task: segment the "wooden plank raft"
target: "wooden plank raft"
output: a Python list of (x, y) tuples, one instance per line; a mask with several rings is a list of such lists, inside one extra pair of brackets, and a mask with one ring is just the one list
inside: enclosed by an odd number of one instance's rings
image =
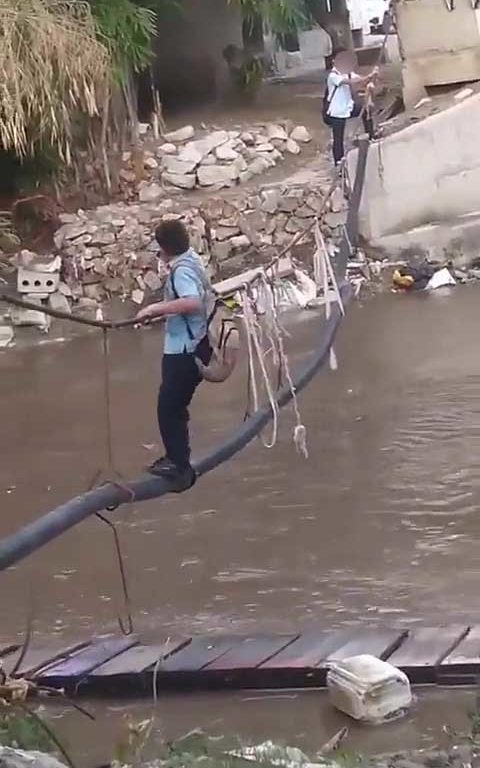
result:
[[(412, 629), (355, 627), (328, 632), (322, 628), (311, 628), (303, 633), (235, 635), (226, 634), (170, 639), (156, 645), (144, 645), (138, 636), (108, 635), (61, 647), (46, 649), (30, 648), (16, 674), (54, 688), (63, 688), (71, 694), (88, 695), (151, 695), (155, 686), (157, 691), (189, 691), (202, 689), (307, 688), (325, 686), (328, 668), (343, 659), (360, 654), (369, 654), (390, 662), (405, 671), (413, 685), (430, 684), (472, 685), (480, 678), (480, 625), (470, 627), (453, 625), (441, 627), (416, 627)], [(8, 673), (14, 670), (19, 651), (18, 642), (9, 644), (0, 640), (0, 666)]]

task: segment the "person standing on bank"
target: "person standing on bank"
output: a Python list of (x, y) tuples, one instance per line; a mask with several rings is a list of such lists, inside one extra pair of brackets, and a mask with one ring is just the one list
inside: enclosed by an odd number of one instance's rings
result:
[(325, 121), (331, 128), (333, 135), (333, 152), (334, 162), (337, 167), (345, 155), (344, 140), (347, 120), (362, 115), (363, 125), (370, 138), (374, 137), (373, 121), (367, 110), (363, 110), (363, 104), (354, 98), (354, 88), (364, 85), (372, 87), (378, 75), (378, 67), (375, 67), (369, 75), (362, 77), (353, 71), (353, 56), (349, 51), (341, 50), (335, 54), (333, 69), (328, 74), (325, 110)]
[(212, 296), (210, 281), (199, 257), (190, 246), (189, 235), (183, 223), (178, 220), (168, 220), (161, 223), (156, 230), (155, 236), (160, 250), (159, 255), (169, 266), (170, 271), (165, 284), (164, 301), (153, 303), (141, 310), (137, 315), (138, 320), (144, 322), (155, 318), (166, 317), (164, 352), (162, 362), (162, 380), (158, 397), (157, 412), (159, 428), (165, 450), (165, 456), (155, 461), (149, 468), (150, 473), (166, 479), (173, 484), (176, 490), (185, 490), (195, 483), (195, 474), (190, 462), (190, 449), (188, 425), (189, 418), (188, 409), (195, 391), (202, 380), (196, 361), (198, 357), (205, 366), (209, 364), (212, 352), (208, 336), (209, 303)]

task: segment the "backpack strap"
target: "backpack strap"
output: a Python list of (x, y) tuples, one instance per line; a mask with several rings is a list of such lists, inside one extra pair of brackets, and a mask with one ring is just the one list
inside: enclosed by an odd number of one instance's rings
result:
[[(174, 281), (174, 276), (176, 269), (182, 264), (178, 264), (170, 273), (169, 277), (173, 294), (174, 294), (175, 299), (179, 299), (180, 297), (176, 289)], [(184, 321), (190, 341), (193, 341), (195, 338), (190, 326), (187, 315), (180, 315)]]
[(329, 98), (328, 91), (328, 79), (327, 81), (326, 100), (327, 110), (327, 114), (330, 107), (340, 84), (335, 85), (331, 96)]

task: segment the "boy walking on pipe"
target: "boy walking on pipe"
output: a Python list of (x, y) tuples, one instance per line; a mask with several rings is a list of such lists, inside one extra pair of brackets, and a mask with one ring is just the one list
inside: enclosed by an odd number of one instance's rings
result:
[(166, 261), (171, 269), (166, 281), (164, 300), (150, 305), (140, 310), (136, 318), (142, 322), (161, 317), (166, 317), (164, 352), (162, 362), (162, 379), (158, 396), (157, 411), (159, 428), (165, 450), (165, 456), (155, 461), (149, 468), (150, 473), (168, 480), (178, 490), (186, 490), (195, 483), (195, 474), (190, 462), (191, 455), (188, 426), (189, 416), (188, 409), (196, 389), (202, 380), (196, 358), (207, 366), (212, 356), (212, 350), (208, 336), (209, 303), (212, 293), (209, 279), (200, 259), (190, 246), (189, 235), (183, 223), (178, 220), (166, 220), (159, 225), (155, 234), (159, 249), (159, 257)]

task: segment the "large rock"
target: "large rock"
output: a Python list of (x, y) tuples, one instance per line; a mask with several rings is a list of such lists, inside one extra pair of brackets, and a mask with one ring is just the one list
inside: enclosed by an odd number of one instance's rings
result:
[(199, 162), (205, 157), (222, 145), (229, 142), (230, 138), (228, 132), (223, 130), (219, 130), (212, 133), (203, 138), (188, 143), (182, 152), (186, 152), (195, 153), (196, 157), (200, 157)]
[(198, 181), (201, 186), (212, 186), (217, 185), (230, 186), (236, 177), (238, 177), (239, 172), (234, 169), (230, 166), (210, 165), (212, 166), (200, 166), (197, 172)]
[(230, 239), (230, 243), (234, 249), (241, 249), (249, 247), (252, 244), (248, 236), (244, 234), (240, 234)]
[(59, 249), (63, 246), (64, 241), (72, 241), (83, 235), (88, 233), (88, 225), (85, 221), (80, 223), (65, 224), (55, 232), (54, 237), (55, 246)]
[(178, 160), (184, 163), (192, 164), (192, 169), (199, 165), (202, 159), (203, 159), (203, 155), (195, 148), (194, 143), (189, 143), (179, 152), (178, 156)]
[(266, 130), (269, 141), (276, 140), (287, 141), (288, 135), (284, 128), (280, 125), (276, 124), (268, 124)]
[(271, 163), (264, 157), (257, 157), (250, 163), (246, 172), (252, 175), (256, 175), (264, 172), (271, 167)]
[(229, 241), (225, 241), (223, 242), (214, 242), (212, 245), (212, 256), (217, 262), (221, 262), (229, 258), (230, 254), (232, 253), (233, 247)]
[(254, 135), (250, 132), (243, 132), (240, 136), (241, 141), (247, 146), (254, 146), (255, 144), (255, 139)]
[(144, 160), (144, 167), (149, 170), (153, 170), (158, 169), (159, 165), (158, 166), (158, 161), (152, 156), (146, 156)]
[(270, 153), (274, 151), (275, 149), (274, 145), (269, 142), (264, 142), (266, 143), (258, 144), (256, 147), (256, 151), (260, 153)]
[(248, 165), (245, 159), (240, 154), (235, 161), (231, 165), (232, 172), (234, 179), (238, 179), (241, 173), (247, 170)]
[(188, 174), (184, 174), (164, 172), (162, 178), (165, 182), (170, 184), (178, 188), (185, 189), (194, 189), (196, 182), (196, 177), (194, 173)]
[(182, 175), (192, 173), (200, 162), (201, 158), (197, 153), (194, 157), (191, 152), (189, 158), (182, 157), (182, 152), (178, 157), (174, 156), (165, 156), (162, 162), (162, 167), (165, 172)]
[(294, 155), (298, 155), (301, 151), (299, 144), (294, 139), (290, 138), (289, 138), (285, 146), (286, 151)]
[(153, 270), (148, 270), (145, 274), (143, 279), (146, 287), (151, 291), (156, 291), (160, 289), (162, 285), (162, 281), (158, 273)]
[(239, 226), (216, 226), (214, 230), (216, 240), (221, 242), (227, 240), (241, 232)]
[(277, 211), (280, 199), (280, 191), (277, 187), (272, 189), (264, 190), (262, 193), (262, 198), (261, 209), (267, 213), (273, 214)]
[(157, 151), (159, 155), (169, 155), (176, 154), (177, 152), (177, 148), (175, 144), (166, 142), (159, 147)]
[(193, 138), (195, 134), (195, 130), (193, 126), (187, 125), (175, 131), (168, 133), (164, 135), (165, 142), (170, 143), (176, 142), (179, 143), (187, 141)]
[(26, 751), (5, 746), (0, 746), (0, 768), (65, 768), (65, 765), (52, 755), (36, 751)]
[(234, 149), (231, 143), (221, 145), (216, 148), (215, 153), (217, 158), (222, 161), (234, 161), (239, 157), (239, 153)]
[(66, 314), (71, 314), (71, 307), (69, 302), (65, 295), (62, 292), (58, 291), (49, 296), (49, 300), (48, 301), (50, 309), (62, 312)]
[(290, 139), (297, 142), (304, 143), (309, 143), (312, 139), (312, 135), (305, 126), (298, 126), (290, 133)]
[(151, 184), (145, 184), (140, 187), (139, 192), (139, 201), (145, 203), (154, 202), (160, 199), (163, 195), (163, 190), (161, 186), (155, 182)]
[(92, 238), (90, 242), (92, 246), (105, 246), (114, 244), (116, 239), (114, 233), (108, 230), (104, 229), (105, 230), (98, 230), (92, 234)]

